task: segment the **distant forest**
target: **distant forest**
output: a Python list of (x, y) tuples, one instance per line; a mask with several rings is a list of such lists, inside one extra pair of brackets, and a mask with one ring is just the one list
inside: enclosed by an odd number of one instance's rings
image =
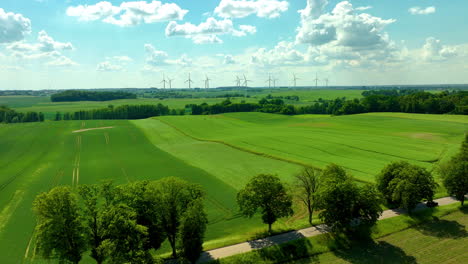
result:
[(104, 92), (92, 91), (70, 90), (65, 91), (51, 95), (51, 102), (63, 102), (86, 101), (107, 101), (121, 99), (135, 99), (137, 98), (136, 94), (127, 92), (115, 91)]
[(23, 113), (17, 112), (5, 106), (0, 106), (0, 123), (14, 123), (35, 122), (42, 122), (44, 121), (44, 117), (43, 113), (39, 112), (29, 112)]
[(286, 105), (282, 99), (275, 98), (270, 100), (264, 98), (257, 103), (232, 103), (229, 99), (217, 104), (209, 105), (205, 103), (198, 105), (193, 104), (187, 106), (191, 111), (193, 115), (200, 115), (217, 114), (231, 112), (260, 112), (284, 114), (288, 115), (307, 114), (318, 114), (345, 115), (372, 112), (395, 112), (414, 113), (437, 114), (468, 114), (468, 91), (446, 91), (439, 93), (432, 93), (415, 90), (384, 90), (380, 91), (364, 91), (362, 99), (347, 100), (346, 98), (337, 98), (333, 100), (326, 100), (320, 99), (312, 105), (296, 107), (292, 105)]

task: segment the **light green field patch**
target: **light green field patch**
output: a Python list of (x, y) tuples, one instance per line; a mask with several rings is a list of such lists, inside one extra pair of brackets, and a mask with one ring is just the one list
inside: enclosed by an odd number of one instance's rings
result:
[(1, 234), (3, 230), (9, 221), (12, 215), (15, 211), (18, 206), (22, 201), (24, 196), (24, 191), (20, 190), (17, 190), (14, 194), (9, 203), (5, 206), (3, 208), (0, 213), (0, 232)]
[(293, 175), (301, 170), (301, 166), (261, 156), (235, 149), (220, 143), (201, 141), (186, 136), (173, 128), (156, 119), (131, 121), (142, 129), (154, 145), (194, 166), (202, 169), (222, 180), (236, 189), (242, 188), (250, 178), (261, 173), (270, 174), (276, 174), (284, 180), (290, 181), (293, 177)]

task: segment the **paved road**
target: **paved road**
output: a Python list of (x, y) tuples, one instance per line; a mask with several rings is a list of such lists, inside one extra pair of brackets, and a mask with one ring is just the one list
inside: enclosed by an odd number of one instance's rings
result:
[[(245, 253), (250, 251), (288, 242), (302, 238), (311, 237), (327, 232), (325, 225), (317, 225), (319, 226), (310, 227), (281, 234), (264, 238), (241, 243), (203, 252), (197, 263), (201, 263), (238, 254)], [(394, 217), (405, 213), (405, 210), (399, 209), (394, 209), (390, 210), (385, 210), (379, 218), (380, 220)], [(447, 197), (434, 200), (434, 201), (438, 202), (439, 206), (447, 205), (460, 202), (451, 197)], [(417, 205), (416, 210), (420, 210), (426, 208), (425, 204), (422, 203)]]

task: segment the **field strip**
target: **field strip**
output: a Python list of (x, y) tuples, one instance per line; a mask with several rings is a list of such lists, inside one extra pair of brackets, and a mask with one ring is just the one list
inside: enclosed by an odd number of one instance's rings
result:
[[(264, 238), (241, 243), (203, 252), (200, 257), (197, 263), (201, 263), (206, 262), (239, 254), (246, 253), (251, 251), (273, 246), (304, 238), (316, 236), (322, 234), (327, 233), (327, 227), (324, 225), (315, 226), (306, 228)], [(379, 218), (381, 220), (398, 216), (407, 213), (401, 209), (394, 209), (390, 210), (385, 210)], [(440, 206), (453, 204), (460, 202), (452, 197), (446, 197), (434, 200)], [(419, 203), (415, 209), (417, 211), (427, 209), (424, 203)]]
[[(222, 144), (231, 148), (259, 156), (260, 156), (281, 161), (301, 166), (306, 167), (314, 167), (309, 164), (307, 164), (300, 162), (283, 158), (275, 156), (260, 152), (258, 152), (248, 149), (237, 146), (223, 141), (217, 140), (202, 139), (200, 138), (195, 137), (183, 131), (177, 127), (169, 123), (158, 118), (155, 119), (158, 120), (165, 124), (174, 129), (185, 136), (197, 141), (215, 143)], [(321, 168), (316, 168), (319, 169)]]
[(14, 194), (9, 203), (3, 209), (0, 213), (0, 233), (1, 233), (9, 221), (11, 217), (23, 199), (24, 195), (24, 191), (18, 190), (14, 192)]
[(96, 130), (111, 129), (115, 127), (111, 126), (109, 127), (105, 127), (91, 128), (76, 130), (72, 131), (72, 133), (79, 133), (89, 131)]

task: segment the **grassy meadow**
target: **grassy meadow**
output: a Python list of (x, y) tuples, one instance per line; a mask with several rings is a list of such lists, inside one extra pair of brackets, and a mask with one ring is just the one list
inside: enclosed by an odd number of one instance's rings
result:
[(358, 179), (367, 182), (373, 182), (376, 174), (387, 164), (392, 161), (403, 160), (434, 170), (440, 160), (444, 160), (456, 152), (468, 127), (468, 116), (451, 116), (396, 114), (367, 114), (347, 116), (332, 116), (312, 115), (294, 116), (274, 115), (259, 113), (231, 113), (222, 115), (206, 116), (158, 117), (157, 119), (174, 128), (188, 136), (204, 141), (219, 142), (250, 152), (282, 160), (294, 164), (302, 164), (322, 168), (332, 162), (344, 167)]
[[(67, 121), (0, 125), (0, 258), (2, 263), (42, 263), (35, 256), (34, 228), (35, 224), (32, 203), (37, 194), (58, 185), (72, 185), (97, 183), (105, 179), (113, 179), (117, 184), (140, 180), (154, 180), (170, 176), (178, 177), (201, 185), (207, 193), (206, 205), (209, 221), (204, 248), (212, 248), (244, 241), (257, 236), (267, 229), (258, 216), (251, 219), (241, 218), (237, 211), (236, 194), (252, 176), (262, 173), (276, 174), (287, 183), (292, 183), (294, 176), (304, 165), (322, 168), (332, 162), (344, 167), (360, 181), (373, 182), (376, 174), (390, 161), (403, 160), (434, 170), (440, 161), (445, 160), (457, 151), (464, 134), (468, 129), (468, 116), (428, 115), (393, 113), (374, 113), (346, 116), (305, 115), (299, 116), (289, 116), (259, 113), (231, 113), (211, 116), (165, 116), (141, 120)], [(152, 99), (121, 100), (101, 102), (51, 103), (47, 97), (11, 97), (0, 97), (0, 105), (5, 104), (19, 111), (42, 111), (51, 119), (56, 111), (66, 112), (129, 104), (145, 104), (162, 103), (174, 108), (182, 108), (185, 104), (221, 102), (223, 98), (170, 99), (166, 100)], [(287, 90), (270, 94), (275, 96), (298, 95), (303, 100), (331, 99), (339, 96), (360, 97), (361, 91), (333, 91), (312, 93), (300, 95), (300, 91)], [(307, 225), (305, 207), (295, 204), (295, 216), (276, 222), (273, 227), (276, 231), (300, 228)], [(79, 133), (72, 133), (76, 130), (100, 127), (114, 127), (109, 129), (84, 131)], [(90, 258), (85, 258), (82, 263), (94, 263)], [(158, 253), (165, 253), (168, 247), (163, 247)], [(441, 188), (437, 196), (446, 195)]]

